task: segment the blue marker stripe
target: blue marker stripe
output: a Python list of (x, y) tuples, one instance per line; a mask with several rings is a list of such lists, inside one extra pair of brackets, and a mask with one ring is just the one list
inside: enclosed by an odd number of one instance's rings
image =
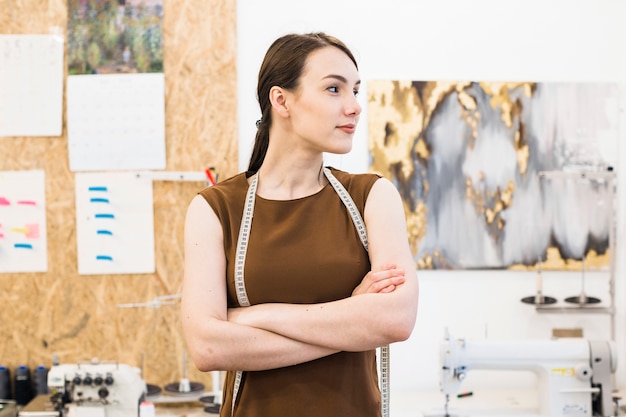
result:
[(108, 230), (97, 230), (97, 234), (102, 235), (113, 235), (112, 231)]
[(102, 218), (115, 219), (114, 214), (102, 213), (97, 213), (96, 215), (95, 213), (95, 218)]
[(87, 189), (90, 191), (108, 191), (108, 188), (105, 186), (92, 186)]
[(96, 260), (102, 260), (109, 261), (113, 261), (113, 258), (111, 256), (105, 255), (97, 255), (96, 258)]
[(15, 243), (14, 245), (14, 249), (15, 248), (32, 249), (33, 248), (32, 244), (22, 243)]
[(109, 203), (109, 199), (105, 198), (92, 198), (91, 197), (90, 202), (95, 203)]

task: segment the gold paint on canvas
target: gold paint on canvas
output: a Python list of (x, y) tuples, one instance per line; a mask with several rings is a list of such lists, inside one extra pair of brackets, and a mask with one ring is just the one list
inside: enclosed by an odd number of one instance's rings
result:
[[(414, 177), (413, 164), (410, 158), (412, 153), (427, 165), (432, 152), (423, 135), (435, 109), (450, 92), (455, 92), (460, 106), (459, 118), (468, 126), (470, 133), (466, 139), (468, 148), (472, 148), (476, 139), (481, 116), (476, 101), (466, 90), (473, 84), (467, 81), (431, 81), (423, 82), (375, 80), (368, 82), (369, 96), (368, 126), (369, 146), (372, 158), (371, 170), (389, 178), (393, 178), (391, 170), (405, 179)], [(514, 144), (518, 171), (523, 177), (527, 172), (530, 154), (524, 124), (520, 117), (523, 110), (520, 100), (512, 100), (510, 92), (518, 89), (526, 97), (531, 97), (536, 89), (536, 83), (522, 82), (479, 82), (480, 87), (489, 95), (492, 108), (500, 111), (503, 125), (514, 130)], [(499, 214), (513, 203), (515, 196), (515, 182), (511, 177), (505, 189), (486, 189), (483, 183), (483, 175), (479, 172), (476, 185), (471, 177), (467, 176), (465, 195), (474, 207), (477, 213), (483, 216), (488, 224), (493, 226), (492, 233), (497, 236), (507, 226)], [(427, 233), (427, 209), (422, 201), (416, 201), (417, 207), (412, 210), (405, 204), (408, 221), (408, 235), (413, 253), (417, 253), (419, 242)], [(576, 262), (565, 262), (555, 248), (549, 248), (545, 269), (576, 269)], [(431, 269), (435, 262), (445, 267), (447, 262), (441, 253), (434, 251), (418, 260), (418, 268)], [(586, 258), (587, 265), (592, 268), (605, 266), (609, 264), (608, 253), (600, 256), (591, 251)], [(429, 187), (424, 175), (420, 175), (424, 192), (428, 193)], [(508, 269), (517, 269), (517, 265)]]

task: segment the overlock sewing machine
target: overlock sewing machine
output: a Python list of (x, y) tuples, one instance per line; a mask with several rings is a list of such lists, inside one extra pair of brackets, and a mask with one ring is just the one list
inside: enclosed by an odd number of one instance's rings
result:
[(531, 370), (537, 375), (538, 383), (537, 390), (540, 417), (571, 417), (610, 416), (614, 415), (612, 374), (616, 371), (617, 355), (613, 343), (606, 341), (591, 341), (581, 338), (565, 338), (544, 340), (496, 341), (480, 340), (476, 341), (456, 339), (446, 333), (440, 352), (440, 390), (445, 396), (445, 416), (449, 416), (448, 407), (450, 395), (458, 394), (461, 386), (468, 373), (475, 369), (494, 370)]
[(140, 405), (145, 398), (147, 386), (140, 373), (140, 369), (123, 364), (93, 361), (83, 363), (54, 365), (48, 372), (48, 386), (53, 404), (63, 417), (138, 417)]

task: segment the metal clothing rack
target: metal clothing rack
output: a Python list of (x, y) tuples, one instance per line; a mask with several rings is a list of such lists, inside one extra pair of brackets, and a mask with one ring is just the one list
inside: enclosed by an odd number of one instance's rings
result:
[(610, 206), (609, 225), (609, 249), (610, 253), (609, 276), (609, 306), (605, 307), (581, 305), (564, 306), (540, 305), (535, 306), (536, 311), (540, 313), (593, 313), (608, 314), (610, 317), (610, 322), (611, 340), (615, 340), (616, 327), (615, 320), (616, 311), (615, 308), (615, 272), (616, 266), (615, 237), (616, 233), (615, 228), (615, 172), (610, 168), (605, 171), (540, 171), (538, 174), (540, 180), (547, 179), (584, 179), (603, 180), (607, 181), (608, 189), (608, 198)]

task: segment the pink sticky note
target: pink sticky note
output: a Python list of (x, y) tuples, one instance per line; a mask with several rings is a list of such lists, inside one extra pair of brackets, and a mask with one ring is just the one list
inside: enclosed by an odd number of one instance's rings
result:
[(26, 224), (25, 226), (28, 230), (28, 231), (25, 235), (26, 238), (31, 238), (36, 239), (40, 237), (39, 228), (39, 224), (35, 223), (31, 224)]

